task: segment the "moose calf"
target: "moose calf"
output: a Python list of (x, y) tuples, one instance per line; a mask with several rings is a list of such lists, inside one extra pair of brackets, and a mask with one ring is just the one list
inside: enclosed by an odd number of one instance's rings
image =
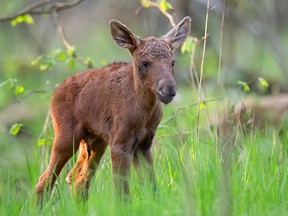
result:
[(62, 168), (80, 146), (80, 151), (77, 162), (66, 178), (69, 183), (74, 182), (74, 189), (88, 192), (89, 182), (94, 174), (108, 144), (110, 145), (114, 181), (117, 188), (124, 192), (128, 193), (128, 184), (125, 178), (132, 162), (137, 166), (140, 154), (151, 167), (151, 175), (153, 179), (151, 148), (151, 143), (162, 117), (162, 110), (160, 102), (167, 104), (171, 102), (176, 94), (176, 84), (173, 76), (174, 52), (185, 40), (189, 34), (191, 21), (190, 17), (186, 17), (165, 35), (160, 38), (152, 37), (141, 39), (134, 34), (124, 25), (116, 20), (112, 20), (110, 24), (112, 37), (120, 47), (127, 48), (132, 56), (133, 61), (129, 63), (123, 62), (116, 62), (99, 69), (89, 69), (68, 78), (55, 90), (51, 100), (51, 113), (55, 135), (49, 165), (40, 177), (36, 186), (38, 201), (42, 202), (43, 191), (51, 189)]

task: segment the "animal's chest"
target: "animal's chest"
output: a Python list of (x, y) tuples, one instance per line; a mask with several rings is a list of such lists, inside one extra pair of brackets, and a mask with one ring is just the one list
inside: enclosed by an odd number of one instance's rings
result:
[(133, 150), (135, 153), (136, 149), (137, 149), (142, 151), (145, 152), (150, 149), (155, 132), (147, 128), (144, 128), (140, 131), (138, 131), (137, 138), (133, 146)]

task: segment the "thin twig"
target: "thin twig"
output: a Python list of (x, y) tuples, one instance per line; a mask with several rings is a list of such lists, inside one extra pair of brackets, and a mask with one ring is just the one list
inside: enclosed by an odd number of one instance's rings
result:
[(59, 20), (58, 13), (56, 11), (52, 11), (54, 12), (52, 13), (55, 26), (61, 38), (62, 42), (66, 49), (72, 49), (73, 47), (68, 40), (68, 39), (65, 33), (64, 28), (60, 25)]
[(31, 14), (35, 9), (40, 8), (50, 3), (50, 0), (42, 0), (44, 1), (35, 2), (31, 4), (20, 10), (14, 14), (9, 16), (7, 16), (0, 18), (0, 22), (7, 22), (12, 20), (17, 17), (21, 15), (28, 14), (28, 13)]
[(155, 141), (155, 143), (157, 143), (161, 140), (160, 139), (167, 137), (172, 137), (179, 136), (188, 135), (193, 133), (193, 131), (184, 131), (186, 132), (182, 132), (171, 134), (165, 134), (161, 135), (158, 137), (157, 138)]
[(162, 14), (166, 16), (169, 20), (169, 21), (172, 26), (173, 27), (177, 26), (176, 25), (174, 21), (173, 16), (166, 11), (164, 10), (163, 9), (160, 5), (159, 3), (155, 2), (149, 1), (151, 5), (151, 6), (156, 7), (160, 10)]
[[(218, 69), (217, 86), (217, 96), (219, 96), (220, 92), (220, 79), (221, 75), (222, 57), (222, 48), (223, 36), (224, 28), (225, 12), (226, 0), (224, 0), (223, 5), (224, 3), (223, 12), (222, 10), (221, 27), (220, 37), (219, 52), (219, 56)], [(219, 126), (218, 128), (219, 122), (219, 102), (217, 102), (217, 117), (216, 121), (217, 126), (216, 133), (216, 140), (218, 140), (217, 138), (219, 134)]]
[[(52, 13), (55, 26), (60, 36), (62, 42), (64, 46), (67, 50), (73, 49), (74, 47), (69, 41), (67, 37), (63, 26), (61, 26), (59, 22), (59, 18), (58, 14), (56, 10), (54, 10), (53, 13)], [(75, 51), (74, 51), (72, 55), (73, 58), (79, 62), (83, 64), (89, 68), (93, 68), (93, 65), (91, 61), (85, 61), (87, 60), (83, 57), (77, 55)]]
[[(148, 1), (145, 1), (146, 7), (155, 7), (159, 9), (162, 14), (166, 16), (169, 20), (170, 23), (172, 27), (175, 27), (176, 25), (174, 21), (173, 16), (161, 7), (160, 3), (151, 1), (150, 0), (146, 0)], [(139, 11), (138, 8), (136, 12)]]
[(38, 94), (41, 93), (39, 94), (43, 93), (42, 94), (47, 92), (47, 91), (51, 89), (52, 88), (49, 88), (45, 90), (34, 90), (28, 93), (27, 94), (20, 97), (14, 100), (2, 107), (0, 107), (0, 112), (4, 111), (5, 109), (14, 104), (19, 103), (23, 100), (34, 94)]
[[(193, 49), (190, 56), (190, 62), (189, 69), (191, 80), (191, 85), (197, 87), (199, 86), (199, 79), (197, 73), (196, 67), (194, 63), (195, 57), (195, 49)], [(194, 42), (196, 45), (197, 47), (199, 44), (199, 40), (197, 38), (193, 38)]]
[(47, 135), (47, 130), (50, 123), (51, 118), (50, 109), (48, 109), (45, 119), (43, 126), (38, 138), (39, 139), (42, 137), (46, 137)]
[(197, 142), (199, 141), (199, 137), (200, 133), (199, 130), (200, 112), (200, 104), (202, 100), (201, 92), (202, 90), (203, 72), (205, 57), (206, 46), (207, 36), (208, 23), (208, 19), (210, 0), (207, 0), (206, 16), (205, 21), (205, 32), (203, 38), (204, 42), (203, 47), (202, 57), (201, 64), (200, 74), (199, 87), (198, 105), (196, 121), (196, 127), (197, 125), (196, 132)]
[[(44, 137), (47, 141), (47, 131), (51, 121), (51, 116), (50, 109), (48, 109), (45, 119), (42, 129), (38, 137), (38, 140)], [(45, 158), (46, 157), (47, 149), (47, 145), (43, 145), (43, 147), (39, 150), (41, 151), (41, 155)], [(40, 165), (42, 171), (45, 167), (46, 162), (45, 160), (41, 160), (41, 164)]]
[[(198, 105), (198, 101), (197, 103), (193, 103), (187, 106), (179, 108), (179, 109), (175, 111), (173, 115), (167, 119), (162, 123), (160, 124), (163, 125), (164, 125), (170, 122), (175, 119), (178, 115), (179, 114), (182, 112), (191, 108)], [(217, 101), (223, 98), (214, 98), (216, 99), (211, 99), (203, 101), (201, 102), (206, 103)]]
[(19, 16), (26, 14), (35, 15), (39, 15), (50, 14), (54, 12), (54, 11), (58, 12), (64, 10), (69, 9), (78, 5), (84, 1), (85, 0), (77, 0), (73, 2), (52, 2), (49, 0), (41, 0), (43, 1), (36, 2), (29, 5), (12, 15), (0, 18), (0, 22), (7, 22), (12, 20)]

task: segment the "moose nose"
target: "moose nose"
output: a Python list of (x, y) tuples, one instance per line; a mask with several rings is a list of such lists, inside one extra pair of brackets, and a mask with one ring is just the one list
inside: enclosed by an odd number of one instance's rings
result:
[(160, 88), (160, 90), (163, 96), (175, 97), (174, 96), (176, 95), (177, 91), (176, 87), (174, 86), (166, 86), (162, 88)]
[(163, 79), (159, 82), (156, 94), (158, 98), (162, 103), (167, 104), (171, 102), (176, 94), (177, 90), (176, 84), (174, 80), (174, 79), (170, 78), (172, 79)]

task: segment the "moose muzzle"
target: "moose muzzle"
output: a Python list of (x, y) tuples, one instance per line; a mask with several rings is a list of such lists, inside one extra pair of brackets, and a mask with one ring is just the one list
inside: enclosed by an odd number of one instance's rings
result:
[(166, 80), (161, 80), (159, 83), (157, 92), (157, 96), (160, 101), (165, 104), (166, 104), (170, 103), (173, 99), (177, 92), (177, 89), (176, 84), (174, 80), (164, 81)]

